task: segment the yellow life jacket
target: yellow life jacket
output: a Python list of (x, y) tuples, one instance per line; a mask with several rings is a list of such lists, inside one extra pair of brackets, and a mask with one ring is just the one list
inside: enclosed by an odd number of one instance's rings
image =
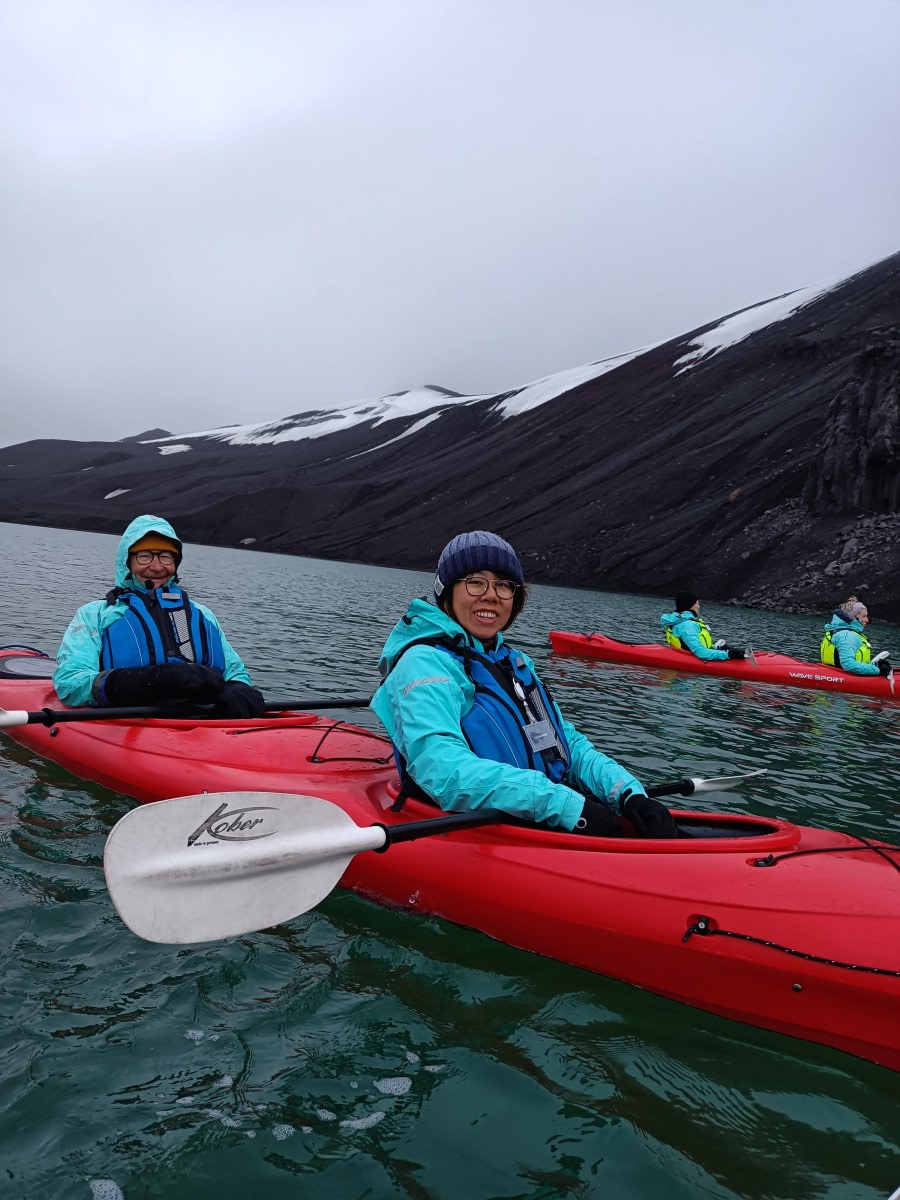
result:
[[(685, 618), (696, 622), (698, 626), (698, 635), (701, 643), (704, 647), (713, 648), (714, 643), (712, 638), (710, 629), (702, 619), (696, 616), (692, 616), (689, 618)], [(665, 638), (668, 644), (674, 648), (679, 649), (685, 649), (680, 638), (674, 635), (671, 626), (666, 626), (665, 631)]]
[[(823, 664), (840, 669), (840, 662), (832, 639), (833, 631), (825, 631), (820, 646), (820, 659)], [(864, 634), (859, 634), (861, 641), (855, 655), (855, 661), (868, 664), (871, 660), (871, 646)]]

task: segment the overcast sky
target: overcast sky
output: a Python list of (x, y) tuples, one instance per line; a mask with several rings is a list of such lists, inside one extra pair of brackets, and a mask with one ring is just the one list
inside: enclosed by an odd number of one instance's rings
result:
[(0, 239), (0, 444), (44, 436), (113, 440), (157, 425), (177, 433), (280, 417), (311, 407), (331, 407), (430, 382), (472, 394), (499, 390), (681, 333), (757, 300), (857, 270), (900, 249), (900, 2), (894, 0), (307, 0), (0, 0)]

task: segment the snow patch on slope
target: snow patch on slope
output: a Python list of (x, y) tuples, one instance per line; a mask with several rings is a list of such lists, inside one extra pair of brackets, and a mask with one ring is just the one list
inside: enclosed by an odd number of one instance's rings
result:
[(755, 332), (791, 316), (800, 309), (808, 305), (847, 281), (846, 276), (838, 280), (790, 292), (753, 306), (724, 319), (689, 343), (689, 352), (677, 360), (674, 365), (681, 368), (675, 374), (683, 373), (699, 363), (736, 344)]
[(269, 445), (321, 437), (368, 422), (373, 428), (391, 421), (414, 418), (406, 431), (380, 445), (388, 445), (421, 429), (439, 416), (441, 411), (461, 405), (470, 405), (499, 397), (496, 411), (504, 419), (520, 415), (545, 403), (630, 361), (652, 347), (645, 347), (635, 351), (560, 372), (507, 392), (464, 396), (427, 386), (373, 400), (362, 401), (339, 409), (309, 411), (269, 422), (229, 426), (149, 440), (146, 444), (157, 445), (161, 454), (170, 454), (190, 449), (184, 439), (207, 439), (236, 446)]
[(270, 445), (325, 436), (365, 423), (371, 423), (374, 427), (399, 418), (416, 417), (435, 408), (444, 408), (463, 403), (472, 403), (489, 397), (464, 397), (427, 386), (374, 400), (366, 400), (340, 409), (308, 411), (270, 422), (221, 427), (165, 439), (153, 439), (153, 444), (171, 442), (183, 443), (186, 438), (204, 438), (233, 445)]
[(500, 402), (498, 410), (504, 418), (520, 415), (545, 403), (583, 384), (606, 374), (653, 348), (648, 346), (631, 352), (570, 369), (551, 375), (520, 388)]
[(439, 411), (428, 415), (416, 421), (404, 431), (396, 436), (349, 457), (352, 458), (360, 457), (400, 441), (408, 437), (424, 428), (430, 424), (440, 416)]

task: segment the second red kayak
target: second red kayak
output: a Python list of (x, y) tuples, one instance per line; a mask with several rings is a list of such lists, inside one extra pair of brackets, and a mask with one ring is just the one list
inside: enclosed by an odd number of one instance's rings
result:
[(686, 650), (675, 649), (665, 644), (632, 643), (617, 640), (600, 633), (577, 633), (551, 630), (549, 636), (553, 652), (581, 656), (605, 662), (627, 664), (666, 670), (724, 677), (761, 683), (787, 685), (819, 690), (860, 694), (878, 697), (885, 700), (900, 700), (900, 682), (877, 675), (855, 676), (837, 669), (796, 659), (787, 655), (764, 651), (754, 651), (753, 659), (704, 662)]

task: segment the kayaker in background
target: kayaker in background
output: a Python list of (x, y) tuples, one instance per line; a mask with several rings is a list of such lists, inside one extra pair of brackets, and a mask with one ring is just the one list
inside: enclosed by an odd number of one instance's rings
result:
[(831, 621), (824, 626), (825, 632), (820, 645), (820, 657), (823, 664), (839, 668), (848, 673), (859, 675), (888, 675), (892, 669), (887, 657), (879, 657), (878, 661), (872, 661), (871, 646), (864, 632), (869, 620), (867, 607), (855, 595), (848, 598), (834, 611)]
[(640, 837), (678, 837), (670, 812), (645, 794), (642, 784), (620, 764), (598, 751), (561, 713), (537, 675), (531, 658), (508, 645), (502, 635), (525, 606), (527, 591), (522, 567), (510, 543), (488, 531), (474, 531), (455, 536), (439, 556), (433, 599), (414, 598), (384, 645), (379, 667), (384, 680), (370, 703), (393, 741), (405, 795), (424, 795), (448, 811), (496, 810), (527, 821), (594, 836), (621, 836), (627, 832), (620, 818), (626, 817)]
[(703, 661), (743, 660), (746, 655), (743, 649), (731, 647), (722, 641), (714, 643), (709, 626), (699, 617), (700, 601), (694, 592), (680, 591), (675, 593), (675, 611), (662, 614), (660, 619), (667, 643), (674, 648), (687, 650)]
[(174, 701), (213, 704), (218, 715), (245, 719), (262, 715), (265, 702), (262, 693), (251, 685), (251, 678), (239, 656), (230, 645), (211, 610), (195, 602), (178, 585), (178, 571), (182, 558), (182, 544), (168, 520), (145, 514), (132, 521), (123, 534), (116, 553), (115, 586), (103, 600), (92, 601), (79, 608), (68, 627), (59, 648), (53, 682), (61, 701), (68, 706), (142, 706)]

